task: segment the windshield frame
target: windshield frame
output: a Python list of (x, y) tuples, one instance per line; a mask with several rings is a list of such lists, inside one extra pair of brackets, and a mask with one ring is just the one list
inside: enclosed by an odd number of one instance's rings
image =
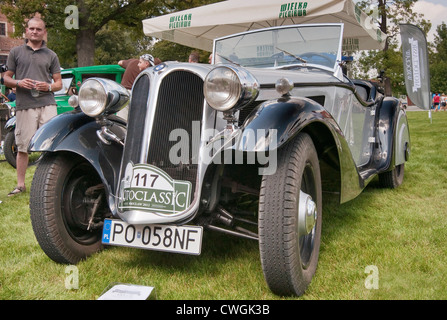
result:
[[(340, 32), (337, 47), (337, 53), (332, 67), (325, 66), (321, 64), (306, 62), (308, 63), (301, 62), (300, 64), (294, 63), (277, 66), (266, 67), (246, 66), (241, 67), (245, 67), (263, 69), (280, 69), (294, 67), (314, 67), (324, 69), (332, 72), (336, 75), (339, 71), (342, 58), (342, 50), (344, 26), (344, 23), (319, 23), (317, 24), (304, 24), (288, 25), (247, 31), (218, 38), (216, 38), (213, 42), (212, 64), (218, 64), (214, 61), (222, 60), (218, 63), (232, 63), (240, 66), (237, 62), (225, 57), (220, 58), (217, 49), (218, 43), (233, 38), (241, 38), (246, 35), (257, 33), (270, 32), (282, 29), (310, 28), (331, 27), (336, 27), (340, 28)], [(281, 48), (278, 48), (274, 51), (281, 51)], [(289, 54), (285, 50), (285, 54)]]
[[(59, 90), (54, 92), (55, 97), (56, 96), (60, 96), (69, 95), (69, 90), (72, 86), (75, 75), (72, 73), (65, 73), (67, 74), (62, 74), (62, 88)], [(68, 84), (68, 87), (65, 85)], [(67, 81), (70, 80), (70, 82)]]

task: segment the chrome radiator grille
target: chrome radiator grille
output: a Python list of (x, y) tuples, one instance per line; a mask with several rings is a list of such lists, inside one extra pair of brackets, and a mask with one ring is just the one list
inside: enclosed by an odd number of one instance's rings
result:
[(139, 163), (140, 155), (143, 148), (142, 143), (145, 132), (144, 127), (147, 110), (147, 105), (149, 94), (150, 81), (148, 75), (144, 75), (138, 79), (134, 86), (131, 102), (129, 109), (129, 113), (127, 129), (126, 142), (124, 150), (124, 154), (122, 164), (123, 166), (122, 171), (124, 174), (124, 168), (130, 161), (135, 164)]
[[(198, 76), (189, 72), (183, 71), (175, 71), (166, 76), (160, 86), (158, 94), (158, 100), (155, 112), (148, 154), (147, 163), (157, 166), (169, 174), (173, 179), (190, 181), (193, 186), (192, 190), (195, 190), (195, 186), (197, 175), (197, 150), (193, 150), (193, 146), (198, 146), (200, 142), (200, 125), (202, 117), (204, 100), (203, 89), (203, 80)], [(175, 145), (178, 151), (180, 143), (182, 147), (180, 154), (176, 154), (177, 158), (182, 158), (181, 163), (173, 164), (170, 158), (170, 151)], [(189, 139), (175, 138), (180, 140), (173, 141), (169, 141), (169, 136), (174, 130), (185, 133)], [(197, 135), (193, 136), (193, 122), (199, 130), (195, 130)]]

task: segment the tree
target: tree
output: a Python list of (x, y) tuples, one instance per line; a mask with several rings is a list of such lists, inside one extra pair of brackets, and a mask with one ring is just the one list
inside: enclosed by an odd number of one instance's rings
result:
[[(69, 12), (70, 17), (65, 11), (68, 6), (73, 4), (73, 0), (56, 0), (45, 2), (41, 0), (0, 0), (1, 9), (14, 24), (16, 29), (16, 35), (22, 35), (25, 25), (24, 23), (25, 19), (32, 17), (38, 12), (43, 17), (47, 24), (49, 31), (49, 38), (56, 39), (61, 43), (61, 47), (67, 50), (72, 50), (76, 52), (78, 66), (94, 65), (95, 43), (95, 39), (96, 35), (108, 22), (112, 20), (125, 27), (134, 28), (136, 34), (142, 36), (141, 20), (145, 18), (161, 14), (166, 7), (164, 1), (158, 0), (104, 0), (100, 1), (92, 0), (78, 0), (74, 1), (73, 11)], [(78, 22), (78, 27), (70, 28), (74, 24), (68, 24), (68, 29), (66, 24), (68, 18), (72, 18)], [(72, 47), (75, 42), (75, 48)]]
[(192, 51), (197, 51), (199, 54), (199, 62), (204, 63), (208, 63), (208, 60), (210, 52), (208, 52), (201, 50), (195, 49), (191, 47), (185, 46), (175, 43), (170, 42), (166, 40), (162, 40), (155, 43), (149, 51), (154, 57), (158, 57), (163, 61), (174, 61), (187, 62), (188, 58)]
[(111, 21), (95, 34), (95, 57), (94, 62), (96, 65), (107, 64), (115, 64), (120, 60), (139, 57), (143, 52), (146, 53), (149, 46), (150, 48), (150, 38), (142, 36), (139, 39), (134, 37), (135, 32), (130, 28), (125, 28), (114, 21)]
[[(392, 92), (396, 95), (404, 94), (406, 90), (405, 86), (405, 82), (403, 74), (403, 63), (401, 51), (395, 43), (389, 44), (388, 50), (382, 51), (377, 50), (375, 51), (361, 52), (359, 56), (359, 62), (357, 66), (358, 70), (356, 76), (368, 79), (377, 77), (381, 71), (385, 71), (386, 79), (385, 85), (389, 85), (387, 96)], [(380, 67), (373, 75), (370, 71), (378, 66)]]
[[(91, 65), (97, 63), (109, 63), (127, 55), (132, 56), (138, 55), (138, 51), (146, 51), (150, 40), (144, 36), (142, 28), (142, 20), (153, 16), (157, 16), (165, 13), (217, 2), (222, 0), (104, 0), (100, 1), (94, 0), (54, 0), (46, 2), (41, 0), (0, 0), (0, 9), (15, 26), (15, 35), (21, 37), (25, 28), (25, 20), (39, 13), (45, 20), (48, 30), (48, 40), (51, 44), (51, 48), (59, 55), (62, 65), (71, 67)], [(77, 28), (71, 28), (75, 19), (78, 24)], [(69, 5), (76, 10), (65, 12)], [(121, 56), (116, 57), (114, 53)], [(112, 48), (114, 43), (116, 47)]]
[(375, 69), (379, 71), (384, 70), (385, 74), (384, 82), (385, 86), (385, 95), (391, 96), (393, 91), (401, 92), (405, 92), (403, 85), (403, 77), (402, 54), (399, 48), (399, 23), (411, 23), (420, 26), (426, 34), (430, 30), (431, 24), (427, 20), (423, 19), (423, 14), (413, 12), (413, 5), (419, 0), (361, 0), (357, 5), (370, 15), (377, 14), (379, 29), (387, 35), (384, 49), (381, 51), (370, 52), (361, 56), (360, 63), (364, 65), (364, 69), (369, 71)]
[(447, 93), (447, 31), (447, 25), (443, 22), (442, 24), (437, 26), (437, 29), (435, 35), (435, 39), (433, 45), (433, 51), (430, 55), (430, 66), (431, 84), (431, 88), (432, 92), (443, 93)]

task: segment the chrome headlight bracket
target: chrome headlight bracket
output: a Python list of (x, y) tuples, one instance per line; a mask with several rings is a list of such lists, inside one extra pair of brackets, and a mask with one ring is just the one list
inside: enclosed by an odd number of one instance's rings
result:
[(97, 117), (96, 121), (101, 127), (101, 129), (96, 131), (97, 136), (103, 144), (109, 145), (113, 142), (117, 143), (123, 146), (124, 146), (124, 139), (121, 138), (116, 135), (111, 129), (114, 124), (113, 122), (108, 119), (104, 115), (100, 117)]

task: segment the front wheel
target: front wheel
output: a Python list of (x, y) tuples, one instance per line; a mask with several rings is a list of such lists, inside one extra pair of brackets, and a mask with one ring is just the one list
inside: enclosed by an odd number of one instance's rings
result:
[(273, 293), (284, 296), (295, 295), (302, 295), (310, 283), (312, 278), (316, 271), (320, 245), (322, 218), (322, 198), (320, 170), (318, 156), (312, 140), (308, 134), (301, 133), (283, 149), (278, 152), (278, 165), (276, 174), (263, 177), (261, 187), (259, 211), (259, 239), (261, 262), (266, 281)]
[(60, 263), (75, 264), (90, 255), (102, 249), (101, 236), (103, 221), (108, 214), (104, 190), (101, 180), (91, 165), (83, 159), (77, 156), (60, 154), (46, 154), (41, 161), (35, 171), (30, 193), (30, 212), (33, 229), (38, 242), (45, 253), (53, 260)]

